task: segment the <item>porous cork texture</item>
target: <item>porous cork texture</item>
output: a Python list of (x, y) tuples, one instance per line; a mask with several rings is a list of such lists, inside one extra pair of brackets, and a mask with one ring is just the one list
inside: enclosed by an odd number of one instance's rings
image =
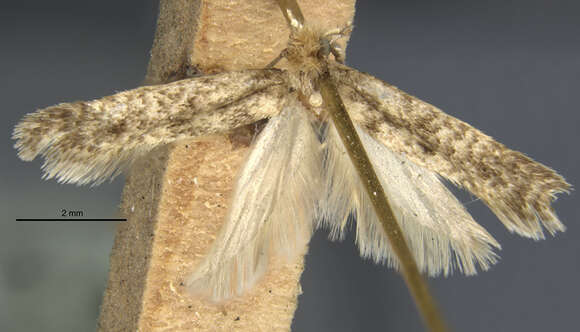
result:
[[(207, 252), (220, 229), (227, 211), (237, 172), (243, 163), (248, 152), (252, 134), (251, 130), (239, 130), (235, 135), (206, 137), (202, 139), (181, 142), (156, 149), (132, 167), (123, 192), (121, 213), (128, 221), (119, 224), (110, 260), (110, 272), (98, 324), (98, 331), (289, 331), (300, 291), (299, 281), (303, 266), (303, 256), (290, 263), (273, 260), (267, 273), (254, 289), (246, 295), (220, 305), (190, 296), (185, 290), (184, 281)], [(276, 0), (197, 0), (162, 0), (146, 83), (157, 84), (169, 82), (197, 73), (207, 73), (263, 67), (278, 55), (286, 45), (289, 32)], [(298, 0), (307, 21), (324, 28), (340, 27), (353, 20), (355, 0)]]

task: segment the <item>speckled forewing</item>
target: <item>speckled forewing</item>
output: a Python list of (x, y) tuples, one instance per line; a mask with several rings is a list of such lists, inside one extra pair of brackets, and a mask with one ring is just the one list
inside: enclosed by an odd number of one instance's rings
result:
[(93, 182), (97, 183), (114, 176), (137, 157), (157, 146), (181, 139), (224, 132), (277, 114), (283, 105), (284, 96), (287, 92), (285, 74), (274, 69), (231, 72), (182, 80), (164, 85), (146, 86), (87, 102), (63, 103), (28, 114), (16, 127), (13, 134), (20, 157), (24, 160), (32, 160), (39, 154), (45, 157), (44, 169), (46, 178), (56, 177), (59, 181), (83, 184)]
[(537, 239), (543, 237), (541, 223), (551, 234), (565, 229), (555, 214), (550, 204), (556, 198), (556, 194), (569, 190), (569, 184), (553, 170), (531, 159), (519, 152), (511, 150), (466, 123), (444, 113), (435, 107), (369, 75), (344, 66), (336, 65), (331, 68), (333, 78), (337, 81), (341, 95), (353, 120), (372, 136), (393, 151), (402, 154), (418, 165), (435, 172), (457, 184), (464, 187), (483, 200), (509, 229), (521, 235)]

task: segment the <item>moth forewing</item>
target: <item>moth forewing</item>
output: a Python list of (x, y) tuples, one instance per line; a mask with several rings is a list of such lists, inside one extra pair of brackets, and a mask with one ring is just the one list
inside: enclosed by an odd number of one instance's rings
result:
[(272, 256), (284, 257), (290, 260), (298, 255), (304, 254), (312, 232), (316, 203), (322, 192), (320, 183), (321, 179), (322, 152), (320, 144), (311, 124), (307, 112), (294, 95), (288, 95), (285, 100), (286, 104), (280, 114), (271, 118), (256, 140), (245, 164), (239, 173), (228, 214), (220, 232), (210, 250), (188, 281), (188, 288), (195, 294), (205, 295), (215, 301), (225, 300), (248, 291), (265, 271)]
[(85, 102), (63, 103), (28, 114), (15, 128), (12, 136), (16, 141), (15, 146), (21, 159), (30, 160), (41, 154), (45, 159), (43, 166), (46, 179), (55, 178), (61, 182), (83, 184), (91, 183), (98, 184), (117, 175), (136, 159), (158, 146), (179, 140), (212, 134), (228, 132), (233, 129), (277, 114), (282, 106), (283, 96), (287, 91), (284, 85), (286, 75), (278, 69), (265, 70), (248, 70), (193, 78), (162, 85), (146, 86), (122, 92), (96, 100)]
[(466, 123), (446, 114), (433, 106), (369, 75), (335, 63), (331, 68), (332, 77), (338, 82), (346, 104), (353, 106), (350, 110), (353, 120), (379, 142), (397, 154), (402, 154), (417, 165), (437, 174), (466, 189), (481, 199), (499, 218), (509, 230), (526, 237), (540, 239), (544, 237), (542, 226), (552, 234), (566, 229), (552, 209), (551, 202), (556, 198), (556, 194), (569, 191), (570, 185), (552, 169), (535, 161), (521, 153), (510, 149)]

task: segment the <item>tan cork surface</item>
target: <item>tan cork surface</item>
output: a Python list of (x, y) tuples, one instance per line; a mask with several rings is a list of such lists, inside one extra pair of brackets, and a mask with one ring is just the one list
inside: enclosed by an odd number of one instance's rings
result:
[[(102, 306), (98, 330), (104, 331), (289, 331), (300, 290), (299, 280), (303, 267), (303, 257), (292, 263), (273, 261), (267, 274), (249, 294), (221, 305), (217, 305), (194, 298), (185, 291), (183, 281), (209, 249), (223, 221), (237, 173), (247, 154), (251, 131), (227, 137), (215, 136), (160, 148), (141, 160), (132, 168), (123, 192), (121, 214), (129, 220), (119, 225), (111, 257), (109, 279)], [(275, 0), (214, 1), (162, 0), (155, 39), (146, 81), (150, 85), (183, 78), (189, 74), (262, 67), (276, 57), (285, 46), (288, 35), (286, 23)], [(342, 26), (354, 16), (354, 0), (298, 1), (308, 22), (327, 28)]]

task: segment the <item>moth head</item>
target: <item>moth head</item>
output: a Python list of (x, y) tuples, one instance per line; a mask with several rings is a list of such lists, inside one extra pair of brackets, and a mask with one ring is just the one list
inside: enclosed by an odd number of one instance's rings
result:
[(352, 29), (352, 25), (348, 24), (346, 28), (327, 31), (307, 25), (299, 29), (292, 29), (289, 39), (288, 45), (282, 55), (288, 62), (288, 69), (290, 76), (290, 81), (294, 88), (301, 92), (307, 97), (317, 90), (316, 83), (321, 74), (325, 71), (329, 61), (343, 62), (344, 58), (343, 51), (337, 40), (348, 35)]
[(285, 56), (291, 66), (304, 71), (313, 71), (322, 72), (324, 63), (327, 62), (332, 53), (335, 61), (340, 62), (344, 61), (343, 51), (337, 41), (341, 38), (346, 36), (352, 31), (352, 25), (348, 24), (345, 28), (339, 29), (333, 29), (329, 31), (324, 31), (315, 27), (305, 26), (300, 29), (292, 29), (287, 47), (285, 51)]

